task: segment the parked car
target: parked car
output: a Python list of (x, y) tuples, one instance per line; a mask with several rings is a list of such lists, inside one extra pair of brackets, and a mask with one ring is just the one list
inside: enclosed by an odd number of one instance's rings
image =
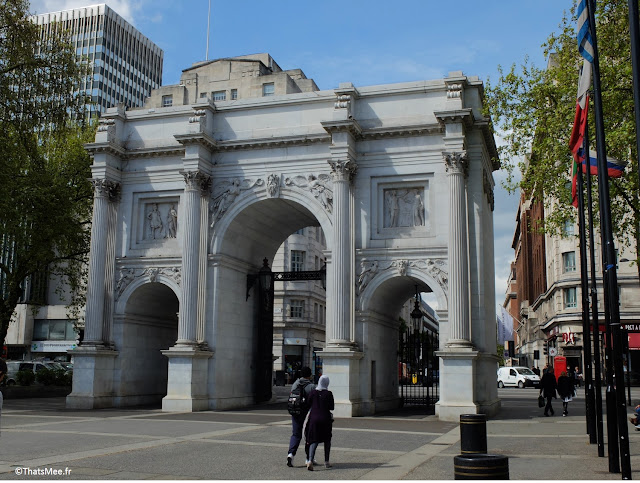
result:
[(59, 370), (67, 370), (58, 363), (50, 361), (7, 361), (7, 374), (5, 378), (6, 384), (8, 386), (17, 384), (17, 373), (20, 371), (31, 370), (36, 373), (44, 369)]
[(530, 369), (526, 367), (502, 367), (498, 369), (497, 376), (497, 383), (499, 388), (510, 386), (522, 388), (527, 387), (539, 387), (540, 381), (540, 377), (537, 375)]

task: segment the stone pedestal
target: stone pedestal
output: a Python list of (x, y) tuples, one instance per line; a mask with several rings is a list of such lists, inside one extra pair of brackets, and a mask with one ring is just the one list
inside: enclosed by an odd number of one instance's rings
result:
[(98, 346), (91, 346), (85, 347), (81, 346), (70, 352), (74, 360), (73, 383), (73, 389), (66, 399), (66, 407), (72, 409), (93, 409), (113, 407), (114, 403), (114, 394), (113, 379), (115, 359), (118, 355), (117, 351), (112, 350)]
[(168, 412), (185, 412), (200, 411), (209, 409), (208, 386), (208, 360), (213, 356), (214, 352), (179, 346), (161, 352), (169, 359), (167, 389), (167, 394), (162, 401), (162, 410)]
[(360, 392), (361, 377), (365, 377), (360, 370), (360, 361), (363, 357), (365, 353), (346, 348), (336, 348), (332, 347), (324, 349), (320, 354), (323, 360), (323, 375), (327, 375), (330, 379), (329, 389), (333, 392), (335, 404), (335, 409), (333, 412), (336, 417), (350, 417), (363, 415), (362, 398)]
[(478, 351), (462, 348), (451, 349), (435, 353), (440, 359), (440, 380), (440, 399), (436, 406), (436, 413), (441, 421), (458, 422), (460, 414), (479, 414), (479, 406), (476, 402), (476, 361), (479, 355)]

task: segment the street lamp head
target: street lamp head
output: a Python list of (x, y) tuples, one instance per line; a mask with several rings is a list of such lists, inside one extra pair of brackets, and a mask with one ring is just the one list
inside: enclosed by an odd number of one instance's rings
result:
[(263, 265), (260, 270), (258, 276), (260, 284), (263, 290), (267, 290), (267, 291), (271, 289), (272, 277), (272, 272), (270, 268), (268, 263), (268, 259), (265, 257), (263, 260)]
[(419, 325), (422, 319), (423, 315), (422, 310), (421, 312), (419, 301), (418, 287), (416, 284), (416, 289), (414, 309), (412, 311), (410, 315), (414, 323), (414, 325)]
[(326, 258), (325, 260), (322, 267), (320, 271), (320, 276), (322, 287), (325, 291), (326, 289)]

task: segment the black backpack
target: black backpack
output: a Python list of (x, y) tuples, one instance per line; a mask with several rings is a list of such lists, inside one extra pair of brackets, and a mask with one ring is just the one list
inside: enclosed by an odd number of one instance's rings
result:
[(288, 411), (290, 415), (297, 416), (302, 415), (307, 409), (307, 395), (305, 391), (306, 386), (311, 383), (308, 381), (304, 383), (299, 382), (298, 386), (290, 392), (288, 400)]

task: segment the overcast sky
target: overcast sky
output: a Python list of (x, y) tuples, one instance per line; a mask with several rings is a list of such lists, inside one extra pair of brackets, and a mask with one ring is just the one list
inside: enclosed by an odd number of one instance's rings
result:
[[(209, 59), (265, 52), (269, 52), (283, 69), (301, 68), (308, 78), (313, 78), (321, 90), (336, 88), (340, 82), (352, 82), (356, 87), (370, 85), (442, 78), (452, 71), (461, 70), (466, 74), (497, 80), (497, 65), (505, 67), (522, 62), (526, 55), (538, 67), (546, 66), (542, 45), (550, 33), (557, 30), (564, 12), (571, 8), (572, 0), (459, 0), (455, 2), (436, 0), (325, 0), (321, 2), (304, 2), (289, 0), (212, 0)], [(107, 0), (108, 5), (164, 50), (163, 84), (177, 84), (182, 70), (206, 58), (208, 0)], [(501, 172), (494, 172), (496, 182), (494, 222), (495, 240), (496, 304), (504, 302), (509, 265), (515, 256), (511, 247), (518, 195), (509, 195), (500, 185), (506, 176)], [(55, 11), (101, 3), (79, 0), (31, 0), (32, 13)]]

